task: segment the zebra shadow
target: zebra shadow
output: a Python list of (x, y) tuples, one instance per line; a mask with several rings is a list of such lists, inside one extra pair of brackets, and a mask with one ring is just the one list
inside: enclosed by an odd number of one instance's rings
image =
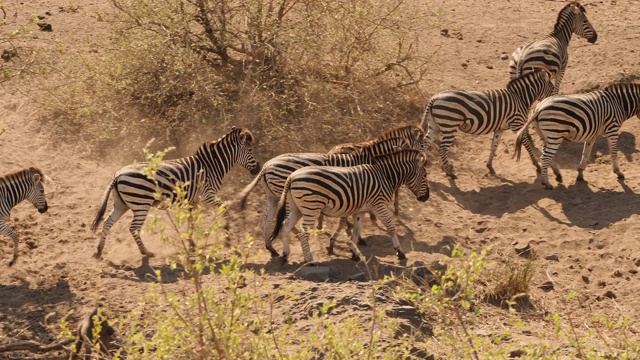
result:
[[(47, 287), (39, 287), (36, 289), (31, 288), (30, 283), (21, 277), (16, 277), (20, 285), (0, 285), (0, 323), (7, 324), (11, 324), (11, 329), (15, 329), (16, 333), (4, 333), (10, 338), (19, 336), (27, 328), (29, 333), (36, 337), (31, 339), (36, 341), (49, 342), (50, 340), (47, 335), (50, 330), (45, 323), (44, 319), (51, 311), (51, 305), (63, 303), (71, 304), (76, 296), (71, 290), (67, 280), (61, 279), (51, 286)], [(46, 338), (39, 338), (41, 336)]]
[[(150, 265), (148, 257), (143, 256), (141, 265), (138, 267), (134, 267), (130, 265), (120, 265), (108, 262), (108, 266), (114, 270), (114, 272), (104, 274), (112, 278), (137, 282), (154, 283), (165, 283), (163, 284), (174, 283), (188, 276), (188, 274), (183, 265), (178, 263), (174, 268), (166, 264), (158, 265)], [(157, 271), (160, 271), (160, 280), (157, 275)]]
[[(581, 158), (584, 143), (573, 143), (568, 141), (564, 141), (555, 156), (553, 160), (557, 163), (560, 168), (577, 170)], [(619, 135), (618, 146), (618, 153), (623, 156), (627, 162), (633, 162), (632, 155), (640, 152), (637, 148), (635, 135), (626, 131), (622, 131)], [(598, 154), (608, 156), (610, 155), (607, 141), (604, 137), (600, 136), (595, 143), (589, 158), (588, 163), (592, 163), (598, 156)]]
[[(636, 193), (623, 182), (619, 181), (622, 191), (602, 188), (593, 188), (586, 182), (577, 182), (568, 186), (561, 184), (551, 191), (543, 190), (539, 183), (514, 183), (485, 187), (475, 190), (463, 192), (455, 186), (447, 187), (441, 184), (437, 184), (438, 190), (451, 195), (462, 208), (475, 214), (497, 217), (516, 212), (530, 206), (537, 210), (551, 221), (561, 224), (593, 229), (601, 229), (610, 224), (618, 222), (635, 214), (640, 206), (640, 194)], [(562, 211), (568, 221), (555, 217), (548, 210), (536, 204), (543, 198), (551, 199), (562, 205)]]

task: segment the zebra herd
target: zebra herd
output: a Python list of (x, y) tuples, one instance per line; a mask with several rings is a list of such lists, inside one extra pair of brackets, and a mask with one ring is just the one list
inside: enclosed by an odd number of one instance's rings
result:
[[(453, 179), (457, 178), (448, 159), (448, 152), (458, 130), (475, 135), (494, 133), (486, 167), (494, 175), (493, 160), (502, 132), (509, 129), (517, 133), (515, 157), (519, 160), (523, 144), (547, 189), (553, 188), (548, 179), (548, 166), (552, 168), (559, 183), (563, 179), (553, 158), (562, 141), (585, 142), (576, 181), (584, 181), (583, 173), (596, 138), (602, 135), (608, 140), (614, 173), (621, 179), (625, 178), (617, 162), (617, 143), (620, 127), (625, 120), (640, 115), (640, 84), (628, 83), (613, 84), (586, 94), (558, 95), (568, 60), (568, 46), (573, 33), (594, 44), (598, 37), (581, 4), (572, 1), (560, 10), (554, 29), (548, 36), (520, 47), (513, 52), (509, 66), (510, 80), (504, 89), (484, 91), (445, 91), (433, 96), (428, 103), (420, 124), (396, 127), (367, 142), (337, 145), (327, 153), (300, 153), (279, 155), (260, 166), (253, 154), (253, 136), (249, 130), (235, 127), (219, 140), (205, 143), (190, 157), (159, 162), (154, 177), (147, 176), (146, 163), (127, 166), (117, 172), (107, 188), (91, 229), (96, 231), (105, 216), (108, 201), (113, 191), (113, 208), (103, 225), (95, 257), (100, 259), (109, 229), (130, 209), (134, 214), (129, 229), (141, 253), (150, 257), (155, 255), (143, 245), (140, 232), (150, 208), (160, 206), (165, 200), (176, 201), (176, 188), (180, 185), (187, 201), (212, 206), (221, 205), (216, 197), (224, 176), (237, 163), (256, 176), (238, 196), (239, 208), (244, 209), (249, 192), (261, 181), (268, 197), (263, 226), (265, 246), (273, 256), (280, 256), (285, 263), (290, 253), (288, 236), (291, 231), (299, 237), (306, 263), (314, 261), (308, 243), (310, 231), (325, 216), (340, 218), (338, 228), (332, 235), (328, 249), (331, 255), (337, 235), (348, 223), (347, 218), (353, 217), (350, 249), (353, 261), (359, 259), (361, 215), (369, 211), (384, 224), (391, 237), (399, 260), (407, 258), (397, 238), (392, 212), (398, 213), (398, 189), (405, 184), (421, 203), (430, 198), (427, 177), (427, 152), (439, 134), (442, 138), (439, 147), (440, 162), (445, 174)], [(14, 253), (9, 265), (14, 263), (18, 255), (18, 235), (6, 224), (11, 209), (20, 201), (29, 200), (41, 213), (48, 210), (43, 185), (44, 175), (39, 169), (31, 168), (0, 178), (0, 231), (14, 240)], [(532, 125), (544, 143), (542, 153), (536, 149), (528, 130)], [(273, 241), (284, 231), (282, 256), (273, 248)], [(300, 219), (302, 231), (295, 228)]]

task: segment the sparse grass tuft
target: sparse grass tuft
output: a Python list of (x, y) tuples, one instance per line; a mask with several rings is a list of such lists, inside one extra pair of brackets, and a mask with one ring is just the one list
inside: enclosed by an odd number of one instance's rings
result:
[(496, 283), (491, 292), (486, 297), (488, 302), (497, 306), (502, 306), (513, 307), (519, 310), (523, 310), (532, 306), (530, 300), (529, 296), (531, 281), (537, 269), (535, 261), (535, 258), (531, 258), (522, 263), (508, 262), (504, 265), (501, 271), (496, 272), (494, 278)]

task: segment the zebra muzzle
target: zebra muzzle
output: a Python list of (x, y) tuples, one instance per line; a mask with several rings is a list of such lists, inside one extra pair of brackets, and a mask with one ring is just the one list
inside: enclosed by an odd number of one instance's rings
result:
[(38, 212), (41, 213), (45, 213), (48, 209), (48, 205), (46, 202), (43, 207), (39, 208), (38, 207)]
[(430, 192), (428, 188), (424, 194), (417, 197), (417, 200), (421, 202), (424, 202), (428, 200), (429, 198)]

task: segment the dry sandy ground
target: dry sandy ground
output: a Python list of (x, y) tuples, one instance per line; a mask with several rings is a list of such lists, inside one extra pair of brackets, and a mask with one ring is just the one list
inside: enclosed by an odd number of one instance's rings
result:
[[(512, 159), (514, 134), (505, 133), (494, 164), (498, 177), (487, 176), (485, 165), (491, 137), (459, 136), (451, 158), (460, 178), (454, 182), (446, 179), (437, 164), (430, 168), (431, 200), (421, 205), (406, 190), (402, 194), (400, 236), (410, 261), (432, 262), (447, 257), (443, 255), (454, 243), (469, 253), (491, 245), (490, 261), (496, 266), (508, 260), (519, 261), (512, 244), (529, 242), (539, 257), (531, 295), (536, 309), (531, 316), (524, 316), (529, 332), (514, 331), (513, 340), (505, 345), (515, 348), (520, 344), (535, 341), (537, 333), (549, 333), (551, 326), (542, 320), (543, 312), (573, 313), (577, 324), (590, 315), (629, 316), (631, 328), (639, 331), (640, 250), (636, 242), (640, 232), (640, 171), (636, 136), (640, 131), (639, 119), (633, 118), (624, 124), (620, 141), (621, 167), (628, 180), (620, 183), (612, 172), (605, 140), (598, 141), (585, 176), (587, 183), (574, 183), (581, 147), (576, 144), (564, 144), (556, 158), (565, 174), (565, 183), (547, 192), (535, 180), (535, 170), (527, 160), (517, 163)], [(55, 319), (73, 309), (75, 320), (94, 305), (98, 294), (104, 295), (107, 308), (119, 315), (133, 308), (149, 285), (144, 275), (152, 270), (142, 260), (127, 230), (130, 215), (113, 228), (104, 252), (105, 262), (92, 260), (97, 238), (88, 228), (106, 186), (115, 170), (135, 159), (97, 158), (85, 153), (81, 144), (59, 144), (34, 119), (42, 113), (26, 98), (2, 92), (0, 99), (3, 114), (0, 123), (11, 129), (0, 137), (0, 173), (5, 174), (30, 166), (38, 166), (53, 178), (58, 187), (49, 195), (50, 211), (41, 216), (26, 202), (13, 211), (10, 223), (21, 236), (20, 257), (15, 267), (6, 268), (11, 252), (10, 239), (0, 238), (0, 343), (28, 338), (47, 343), (56, 337), (44, 324), (45, 314), (56, 312)], [(508, 80), (508, 62), (500, 59), (502, 53), (510, 54), (517, 46), (549, 33), (563, 2), (514, 0), (510, 1), (442, 0), (433, 2), (438, 21), (425, 44), (425, 51), (435, 52), (433, 69), (422, 89), (426, 102), (431, 94), (451, 88), (480, 90), (503, 87)], [(570, 60), (561, 93), (579, 92), (640, 73), (640, 25), (640, 1), (585, 1), (588, 14), (600, 37), (595, 45), (574, 37), (570, 47)], [(297, 242), (292, 243), (291, 264), (283, 268), (270, 264), (267, 252), (257, 253), (274, 283), (297, 281), (304, 292), (313, 287), (319, 296), (339, 293), (366, 296), (362, 286), (346, 280), (363, 269), (350, 261), (343, 249), (337, 258), (325, 255), (326, 237), (312, 242), (315, 259), (333, 268), (330, 286), (288, 278), (303, 258)], [(105, 6), (103, 0), (76, 0), (78, 12), (63, 12), (51, 1), (32, 1), (25, 5), (25, 13), (46, 14), (55, 31), (37, 36), (56, 36), (74, 51), (87, 51), (88, 41), (100, 28), (91, 12)], [(261, 239), (262, 191), (258, 190), (251, 196), (246, 213), (231, 219), (231, 237), (249, 233)], [(369, 246), (362, 249), (367, 257), (375, 256), (381, 264), (398, 265), (388, 235), (367, 222), (364, 229)], [(477, 332), (503, 332), (507, 313), (486, 306)], [(229, 174), (222, 195), (227, 199), (252, 179), (244, 170), (237, 169)], [(163, 267), (163, 258), (176, 252), (148, 233), (144, 235), (147, 246), (159, 256), (148, 265)], [(562, 301), (570, 288), (578, 291), (583, 307), (565, 308)], [(556, 289), (547, 293), (536, 287), (551, 278)], [(0, 354), (0, 358), (29, 358), (28, 353)], [(440, 30), (447, 28), (451, 37), (441, 36)], [(62, 353), (39, 356), (58, 359)], [(603, 296), (606, 292), (614, 293), (615, 300)]]

